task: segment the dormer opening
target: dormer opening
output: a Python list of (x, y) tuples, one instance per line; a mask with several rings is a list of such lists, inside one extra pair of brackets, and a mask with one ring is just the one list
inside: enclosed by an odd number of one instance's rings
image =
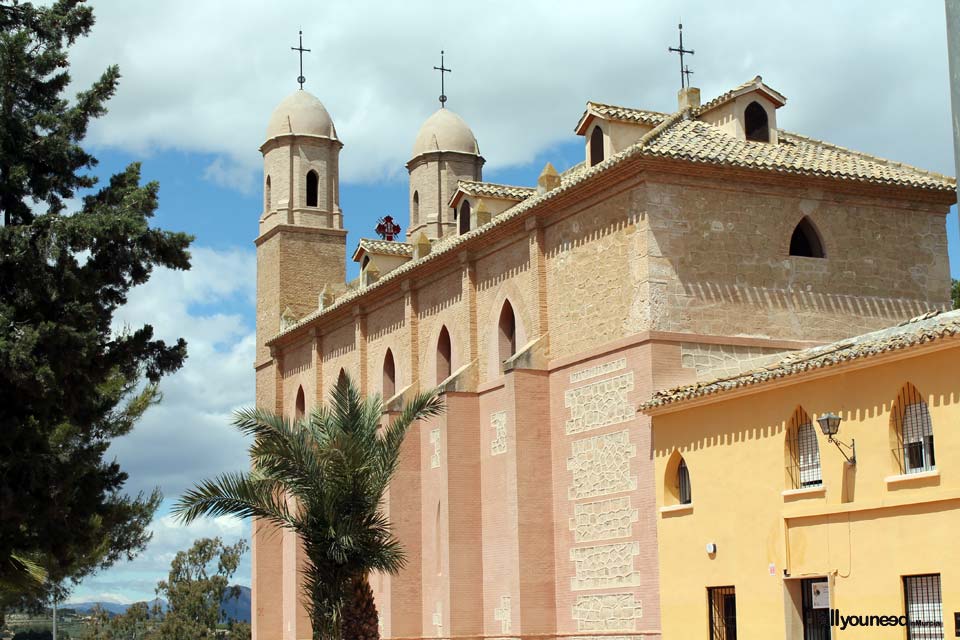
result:
[(464, 200), (459, 211), (459, 233), (464, 234), (470, 231), (470, 225), (471, 209), (469, 201)]
[(604, 138), (602, 129), (598, 126), (595, 126), (590, 137), (589, 148), (590, 167), (594, 166), (600, 163), (604, 160)]
[(318, 207), (318, 193), (319, 175), (315, 170), (311, 170), (307, 173), (306, 180), (306, 207)]
[(370, 257), (368, 256), (364, 256), (364, 257), (361, 264), (361, 270), (363, 270), (366, 268), (370, 261)]
[(825, 254), (822, 241), (819, 234), (811, 221), (805, 216), (796, 226), (791, 237), (789, 253), (792, 256), (816, 258), (825, 258)]
[(744, 126), (746, 139), (751, 141), (770, 142), (770, 134), (768, 118), (766, 110), (757, 102), (753, 100), (746, 108), (744, 112)]

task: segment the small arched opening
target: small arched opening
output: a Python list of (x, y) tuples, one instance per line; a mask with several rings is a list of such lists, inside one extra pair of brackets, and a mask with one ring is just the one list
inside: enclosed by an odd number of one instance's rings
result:
[(791, 237), (789, 254), (792, 256), (816, 258), (824, 258), (825, 254), (822, 241), (819, 233), (809, 218), (803, 217), (794, 230)]
[(315, 170), (311, 170), (307, 173), (306, 180), (306, 207), (318, 207), (318, 197), (319, 175)]
[(271, 178), (268, 174), (265, 181), (264, 194), (264, 203), (265, 211), (270, 211), (272, 208), (272, 195)]
[(420, 204), (419, 199), (419, 195), (417, 191), (415, 191), (412, 198), (411, 215), (412, 225), (415, 226), (419, 224), (419, 210)]
[(594, 166), (604, 161), (604, 138), (602, 129), (598, 126), (595, 126), (590, 137), (589, 150), (590, 166)]
[(513, 356), (516, 352), (516, 323), (514, 311), (509, 300), (505, 300), (499, 316), (498, 327), (499, 358), (501, 363)]
[(754, 101), (747, 106), (744, 112), (744, 126), (746, 139), (751, 141), (770, 142), (770, 136), (767, 112), (758, 102)]
[(396, 392), (396, 373), (394, 357), (391, 349), (388, 348), (385, 355), (383, 365), (382, 390), (382, 396), (384, 400), (392, 398)]
[(464, 200), (459, 211), (459, 232), (461, 235), (470, 231), (470, 225), (471, 209), (469, 201)]
[(295, 404), (295, 419), (300, 420), (304, 417), (305, 413), (305, 396), (304, 391), (302, 386), (300, 386), (297, 393)]
[(436, 365), (436, 384), (439, 384), (450, 377), (452, 365), (452, 349), (450, 335), (446, 327), (444, 325), (441, 329), (437, 344)]

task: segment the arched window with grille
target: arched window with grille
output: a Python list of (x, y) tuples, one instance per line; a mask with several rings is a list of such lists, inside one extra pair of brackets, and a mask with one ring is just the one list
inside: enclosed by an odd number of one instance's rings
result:
[(384, 357), (382, 385), (382, 396), (384, 400), (392, 398), (396, 392), (396, 383), (395, 378), (396, 376), (395, 363), (392, 350), (388, 348)]
[(910, 383), (906, 383), (901, 389), (893, 408), (892, 423), (898, 445), (895, 454), (898, 459), (901, 473), (910, 474), (935, 470), (936, 466), (932, 422), (928, 406), (918, 390)]
[(315, 170), (311, 170), (307, 173), (306, 180), (306, 207), (318, 207), (318, 196), (319, 176)]
[(767, 112), (760, 104), (754, 101), (747, 106), (744, 113), (744, 124), (746, 139), (751, 141), (770, 142), (770, 137), (769, 126)]
[(595, 126), (590, 137), (589, 150), (590, 166), (594, 166), (604, 161), (604, 138), (602, 129), (598, 126)]
[(303, 418), (305, 414), (305, 395), (302, 386), (300, 386), (297, 393), (295, 404), (295, 419), (299, 420)]
[(822, 240), (819, 233), (810, 219), (804, 216), (796, 226), (791, 236), (789, 252), (791, 256), (818, 258), (825, 258), (825, 253)]
[(450, 377), (452, 364), (452, 348), (450, 336), (447, 329), (444, 325), (440, 332), (437, 345), (436, 364), (436, 384), (439, 384)]
[(516, 352), (516, 323), (514, 311), (509, 300), (505, 300), (501, 310), (498, 325), (498, 334), (499, 358), (501, 363), (513, 356)]
[(810, 417), (801, 407), (797, 407), (790, 421), (787, 431), (787, 466), (789, 482), (789, 488), (794, 489), (817, 487), (822, 485), (822, 480), (819, 449), (816, 430)]
[(692, 495), (689, 471), (685, 461), (681, 456), (676, 473), (676, 487), (678, 500), (679, 504), (691, 504), (692, 500)]

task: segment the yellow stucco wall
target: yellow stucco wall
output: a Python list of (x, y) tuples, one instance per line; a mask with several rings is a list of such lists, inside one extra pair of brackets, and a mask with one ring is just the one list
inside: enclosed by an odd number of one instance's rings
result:
[[(960, 610), (960, 409), (960, 341), (953, 339), (901, 352), (819, 372), (819, 377), (799, 377), (756, 387), (752, 393), (683, 409), (653, 416), (655, 470), (657, 479), (662, 626), (665, 639), (709, 638), (707, 587), (732, 585), (736, 588), (737, 638), (802, 638), (800, 615), (800, 578), (825, 576), (831, 583), (831, 605), (843, 614), (901, 615), (904, 611), (903, 575), (940, 573), (945, 637), (954, 637), (953, 611)], [(836, 447), (817, 429), (824, 490), (787, 493), (785, 438), (792, 414), (799, 404), (813, 418), (833, 410), (843, 418), (837, 438), (846, 442), (856, 439), (856, 467), (849, 467)], [(936, 452), (937, 473), (902, 479), (892, 447), (891, 413), (901, 387), (912, 382), (930, 408)], [(691, 482), (691, 508), (669, 505), (677, 450), (688, 464)], [(907, 638), (904, 627), (856, 628), (834, 631), (834, 638)], [(707, 554), (706, 544), (716, 543), (716, 554)]]

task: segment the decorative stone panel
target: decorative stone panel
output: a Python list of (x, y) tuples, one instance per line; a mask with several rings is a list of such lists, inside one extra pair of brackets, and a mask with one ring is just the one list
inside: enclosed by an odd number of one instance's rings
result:
[(430, 443), (432, 444), (434, 449), (431, 458), (431, 468), (440, 468), (440, 429), (436, 428), (431, 431), (429, 439)]
[(571, 384), (616, 371), (626, 368), (626, 358), (619, 358), (619, 359), (589, 367), (588, 368), (573, 372), (569, 376)]
[(565, 406), (571, 410), (571, 418), (566, 421), (565, 428), (567, 435), (575, 434), (627, 421), (635, 417), (636, 407), (626, 400), (628, 393), (634, 389), (634, 376), (632, 371), (619, 376), (574, 389), (565, 392)]
[(494, 620), (500, 622), (501, 626), (501, 633), (506, 634), (511, 633), (512, 613), (511, 596), (501, 596), (500, 601), (500, 606), (494, 609)]
[(631, 593), (617, 593), (600, 595), (585, 595), (579, 596), (572, 608), (572, 617), (577, 623), (578, 631), (634, 631), (636, 627), (636, 620), (642, 618), (642, 602)]
[(636, 489), (636, 479), (630, 475), (630, 459), (636, 456), (636, 446), (630, 443), (629, 431), (625, 430), (572, 442), (572, 455), (567, 461), (567, 469), (572, 471), (572, 485), (569, 489), (569, 499), (586, 498)]
[(632, 508), (630, 496), (623, 496), (595, 502), (582, 503), (574, 505), (574, 515), (569, 521), (570, 530), (574, 532), (574, 542), (578, 543), (617, 538), (629, 537), (632, 532), (632, 523), (638, 521), (638, 510)]
[(579, 590), (617, 588), (637, 586), (640, 582), (640, 574), (634, 570), (634, 559), (639, 553), (639, 542), (621, 543), (570, 549), (570, 559), (575, 562), (576, 575), (571, 578), (571, 590)]
[(507, 451), (506, 429), (507, 417), (505, 411), (493, 412), (490, 417), (491, 423), (491, 428), (493, 432), (493, 437), (491, 441), (490, 448), (492, 456), (502, 454)]

